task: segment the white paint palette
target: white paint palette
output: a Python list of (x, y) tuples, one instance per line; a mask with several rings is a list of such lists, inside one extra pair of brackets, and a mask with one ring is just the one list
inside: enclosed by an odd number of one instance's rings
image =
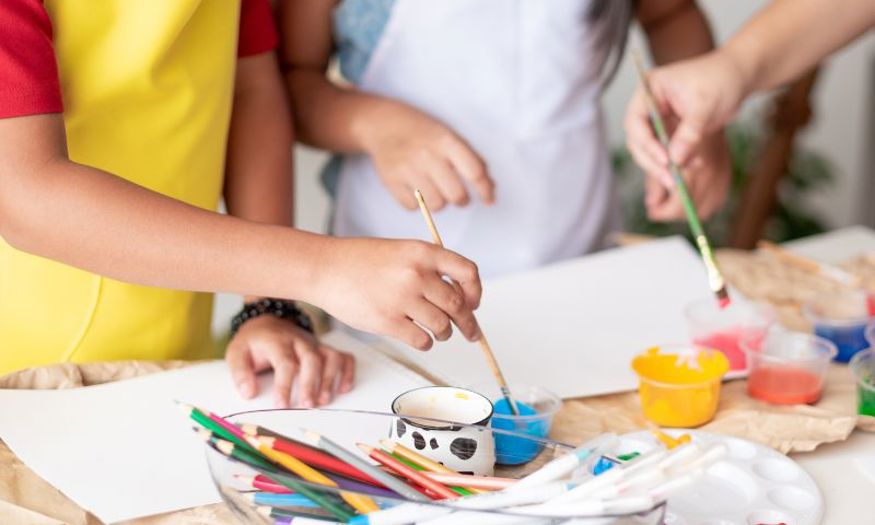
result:
[[(708, 469), (704, 477), (694, 485), (680, 491), (669, 499), (664, 525), (815, 525), (820, 523), (824, 508), (821, 492), (811, 477), (792, 459), (768, 447), (741, 439), (691, 430), (664, 430), (674, 438), (688, 433), (694, 442), (705, 444), (717, 441), (725, 443), (729, 450), (728, 456)], [(643, 453), (659, 446), (657, 439), (647, 430), (621, 436), (619, 455), (636, 451)]]

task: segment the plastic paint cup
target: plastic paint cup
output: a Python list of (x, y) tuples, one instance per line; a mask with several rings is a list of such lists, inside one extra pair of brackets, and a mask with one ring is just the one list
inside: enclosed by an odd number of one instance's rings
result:
[(633, 359), (632, 366), (639, 378), (639, 396), (645, 417), (660, 426), (673, 427), (695, 427), (710, 421), (715, 415), (719, 399), (722, 378), (729, 368), (729, 361), (722, 353), (696, 345), (686, 344), (651, 348)]
[(854, 355), (850, 362), (850, 368), (856, 381), (858, 396), (858, 414), (875, 417), (875, 351), (871, 348)]
[(830, 361), (834, 358), (837, 352), (835, 344), (824, 338), (805, 333), (773, 329), (764, 338), (753, 338), (742, 340), (741, 344), (747, 355), (749, 365), (748, 392), (751, 397), (774, 404), (800, 404), (813, 403), (819, 400), (822, 394)]
[(740, 339), (758, 336), (763, 338), (776, 319), (774, 311), (766, 305), (751, 303), (738, 299), (733, 300), (727, 308), (721, 308), (712, 296), (689, 303), (684, 310), (691, 340), (697, 345), (718, 350), (727, 357), (731, 371), (742, 371), (746, 369), (745, 355), (740, 346)]
[[(545, 439), (549, 434), (554, 416), (561, 407), (561, 399), (555, 394), (541, 387), (521, 384), (509, 385), (520, 415), (513, 415), (507, 401), (503, 398), (499, 388), (493, 383), (478, 385), (475, 389), (493, 401), (494, 411), (491, 423), (492, 428), (511, 431)], [(522, 439), (507, 434), (495, 433), (496, 461), (499, 465), (520, 465), (532, 460), (540, 453), (541, 447), (538, 441)]]
[(803, 312), (806, 318), (812, 323), (815, 334), (831, 341), (836, 345), (838, 351), (835, 361), (847, 363), (854, 354), (868, 347), (865, 335), (867, 324), (873, 321), (873, 298), (869, 293), (858, 290), (826, 293), (803, 305)]

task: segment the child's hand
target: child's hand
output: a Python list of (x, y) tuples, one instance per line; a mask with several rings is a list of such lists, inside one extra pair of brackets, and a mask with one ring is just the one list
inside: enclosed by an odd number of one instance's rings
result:
[(398, 103), (386, 101), (379, 123), (364, 141), (365, 149), (372, 158), (378, 175), (386, 187), (398, 202), (407, 209), (414, 209), (418, 206), (413, 196), (415, 188), (421, 190), (432, 210), (439, 210), (449, 203), (461, 206), (467, 205), (470, 199), (466, 181), (484, 203), (491, 205), (494, 201), (494, 183), (488, 174), (484, 162), (461, 137), (433, 118), (411, 107)]
[(257, 395), (256, 374), (272, 368), (274, 372), (274, 405), (278, 408), (290, 408), (293, 381), (298, 380), (298, 407), (308, 408), (329, 403), (336, 393), (346, 393), (353, 388), (355, 363), (353, 356), (322, 344), (311, 334), (287, 320), (266, 315), (245, 322), (228, 345), (225, 359), (241, 396), (248, 399)]
[[(473, 341), (479, 337), (479, 328), (472, 312), (479, 305), (481, 285), (476, 265), (458, 254), (422, 241), (367, 239), (330, 239), (322, 263), (323, 270), (317, 274), (313, 296), (319, 300), (314, 302), (345, 323), (357, 329), (393, 337), (421, 350), (428, 350), (432, 345), (432, 336), (441, 341), (448, 339), (452, 333), (451, 323), (456, 325), (465, 337)], [(460, 284), (454, 287), (442, 277), (447, 275)]]
[[(725, 137), (721, 131), (712, 134), (703, 140), (698, 151), (683, 169), (686, 185), (701, 218), (707, 219), (723, 206), (727, 198), (731, 177), (731, 169), (729, 152)], [(678, 192), (674, 190), (674, 182), (669, 188), (655, 176), (649, 173), (645, 180), (645, 205), (649, 219), (655, 221), (673, 221), (684, 220), (685, 212)]]

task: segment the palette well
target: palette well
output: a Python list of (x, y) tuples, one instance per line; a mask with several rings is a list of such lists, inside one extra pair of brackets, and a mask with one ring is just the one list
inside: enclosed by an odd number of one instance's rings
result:
[[(807, 473), (793, 460), (768, 447), (733, 437), (688, 430), (665, 430), (666, 433), (676, 438), (688, 433), (695, 443), (707, 444), (717, 442), (725, 443), (729, 450), (728, 456), (708, 469), (704, 477), (691, 486), (678, 492), (670, 498), (664, 523), (668, 525), (695, 525), (699, 524), (744, 525), (773, 524), (813, 525), (820, 522), (824, 509), (824, 503), (819, 488)], [(620, 453), (647, 452), (659, 446), (657, 439), (651, 432), (643, 431), (620, 436)]]

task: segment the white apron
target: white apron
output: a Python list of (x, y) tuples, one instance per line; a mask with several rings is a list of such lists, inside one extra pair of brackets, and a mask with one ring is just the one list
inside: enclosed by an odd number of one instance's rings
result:
[[(434, 216), (446, 246), (476, 262), (485, 277), (528, 269), (597, 249), (619, 218), (600, 108), (600, 69), (607, 51), (597, 45), (595, 29), (585, 21), (590, 0), (397, 0), (381, 39), (373, 53), (358, 87), (363, 91), (401, 100), (439, 119), (465, 139), (484, 160), (496, 184), (496, 203), (490, 207), (482, 205), (472, 193), (471, 203), (462, 209), (451, 205)], [(405, 211), (383, 186), (368, 155), (344, 156), (338, 183), (333, 228), (335, 235), (431, 239), (418, 211)]]

